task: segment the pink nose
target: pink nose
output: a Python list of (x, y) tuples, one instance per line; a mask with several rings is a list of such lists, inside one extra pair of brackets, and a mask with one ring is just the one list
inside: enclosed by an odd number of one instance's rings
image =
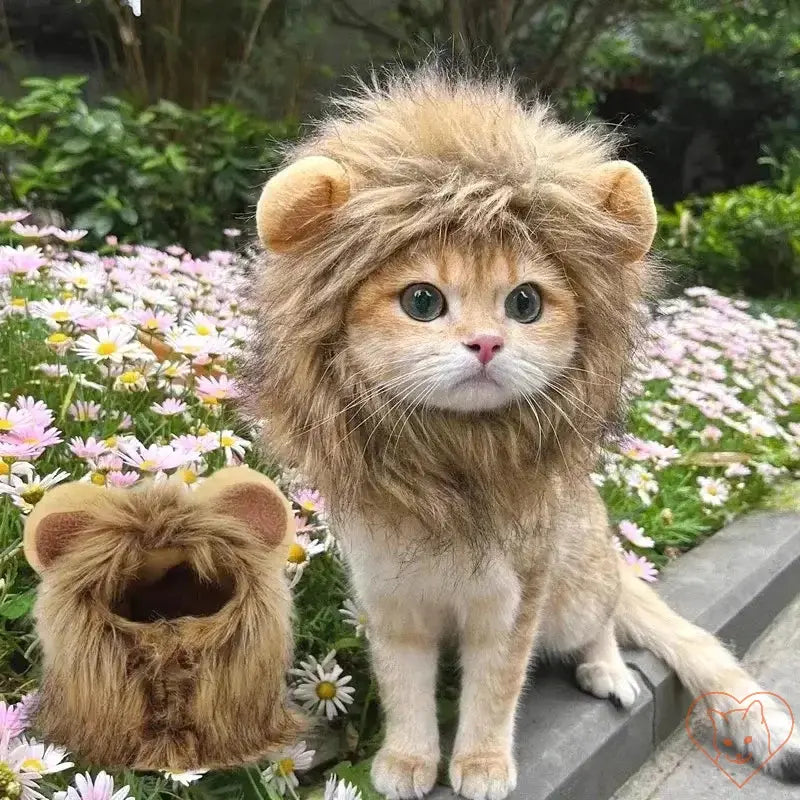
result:
[(479, 335), (464, 343), (469, 350), (473, 351), (482, 364), (488, 364), (492, 359), (502, 348), (505, 340), (499, 335)]

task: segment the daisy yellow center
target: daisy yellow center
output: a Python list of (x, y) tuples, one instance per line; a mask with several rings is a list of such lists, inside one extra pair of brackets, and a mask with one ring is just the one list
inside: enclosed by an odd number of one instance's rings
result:
[(74, 294), (71, 292), (66, 290), (62, 292), (59, 295), (62, 300), (66, 301), (70, 300), (74, 298)]
[(158, 321), (154, 319), (150, 319), (145, 323), (144, 327), (149, 330), (156, 330), (158, 327)]
[(32, 487), (20, 493), (21, 498), (29, 504), (34, 505), (44, 496), (44, 490), (39, 487)]
[(69, 337), (63, 333), (59, 332), (50, 335), (47, 340), (49, 344), (61, 344), (68, 340)]
[(718, 489), (715, 485), (711, 485), (706, 487), (706, 493), (711, 495), (713, 496), (717, 494), (718, 493)]
[(21, 308), (25, 308), (26, 301), (24, 298), (20, 298), (14, 297), (16, 298), (12, 298), (11, 303), (12, 307)]
[(58, 310), (60, 311), (55, 311), (52, 315), (52, 319), (57, 322), (67, 322), (70, 318), (69, 312), (62, 310)]
[(219, 400), (213, 396), (204, 396), (202, 400), (203, 403), (210, 406), (215, 406), (219, 404)]
[(116, 352), (118, 348), (116, 343), (108, 341), (100, 343), (97, 348), (97, 353), (104, 356), (112, 354)]
[(235, 445), (235, 439), (230, 436), (221, 436), (220, 439), (221, 446), (225, 447), (229, 447)]
[(194, 484), (197, 480), (197, 475), (190, 469), (184, 469), (181, 474), (183, 481), (187, 484)]
[(11, 430), (13, 426), (11, 422), (7, 419), (0, 418), (0, 431), (7, 431)]
[(301, 509), (307, 513), (313, 513), (315, 510), (315, 504), (312, 500), (307, 500), (300, 503)]
[(143, 377), (142, 372), (134, 370), (123, 372), (120, 376), (120, 380), (122, 383), (131, 385), (136, 383), (140, 381)]
[(7, 763), (0, 762), (0, 798), (11, 800), (16, 800), (21, 796), (22, 790), (22, 786), (17, 776)]
[(23, 440), (24, 445), (25, 444), (34, 445), (38, 444), (40, 440), (36, 437), (28, 437)]
[(198, 334), (204, 336), (210, 335), (213, 332), (209, 326), (203, 324), (195, 325), (195, 329)]
[(36, 772), (43, 772), (46, 768), (44, 763), (39, 759), (31, 757), (24, 760), (20, 765), (21, 769)]
[(153, 460), (145, 459), (139, 464), (139, 469), (145, 471), (149, 471), (155, 468), (156, 464)]
[(295, 765), (293, 759), (289, 758), (285, 758), (280, 760), (277, 764), (277, 769), (280, 775), (284, 777), (288, 776), (294, 772)]
[(117, 439), (115, 436), (111, 436), (104, 440), (104, 443), (107, 447), (112, 448), (116, 447), (117, 443)]
[(331, 700), (336, 696), (337, 692), (336, 685), (330, 681), (322, 681), (316, 685), (316, 694), (320, 700)]
[(0, 459), (0, 476), (8, 475), (10, 472), (10, 466), (4, 461)]
[(94, 485), (102, 486), (106, 484), (106, 480), (105, 475), (99, 472), (93, 472), (90, 479), (91, 483), (96, 484)]
[(80, 288), (86, 288), (88, 285), (88, 279), (82, 276), (78, 276), (74, 281), (74, 285)]
[(177, 367), (173, 366), (171, 366), (164, 370), (164, 374), (169, 377), (174, 377), (176, 376), (178, 372)]
[(307, 557), (305, 548), (300, 543), (294, 543), (290, 546), (287, 558), (289, 562), (299, 564), (304, 563)]

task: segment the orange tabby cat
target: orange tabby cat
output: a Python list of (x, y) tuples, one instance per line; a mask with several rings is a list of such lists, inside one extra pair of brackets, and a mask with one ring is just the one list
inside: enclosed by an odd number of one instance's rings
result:
[[(600, 131), (562, 127), (542, 105), (524, 106), (508, 85), (459, 79), (429, 70), (368, 88), (337, 103), (338, 111), (296, 150), (263, 190), (256, 217), (265, 253), (258, 265), (259, 326), (247, 367), (252, 413), (265, 421), (268, 443), (285, 461), (301, 466), (327, 495), (355, 589), (369, 617), (371, 654), (386, 718), (386, 739), (371, 768), (374, 786), (389, 798), (421, 797), (434, 785), (440, 756), (434, 692), (440, 640), (451, 632), (459, 637), (463, 672), (459, 722), (448, 774), (455, 791), (475, 800), (504, 798), (516, 785), (513, 737), (516, 708), (533, 648), (576, 656), (578, 684), (587, 691), (630, 708), (639, 688), (620, 656), (618, 639), (649, 648), (670, 663), (695, 695), (718, 689), (742, 697), (758, 688), (717, 639), (675, 615), (649, 588), (623, 568), (612, 546), (605, 506), (588, 477), (604, 440), (619, 418), (621, 390), (641, 321), (641, 304), (654, 270), (646, 255), (656, 228), (655, 208), (646, 178), (631, 164), (614, 160), (616, 143)], [(766, 765), (773, 774), (800, 779), (800, 744), (796, 739)], [(759, 760), (765, 745), (757, 730), (738, 726), (732, 735)]]

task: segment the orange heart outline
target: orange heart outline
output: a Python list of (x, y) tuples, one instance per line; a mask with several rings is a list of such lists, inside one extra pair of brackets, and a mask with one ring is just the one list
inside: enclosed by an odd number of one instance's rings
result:
[[(739, 788), (743, 788), (782, 748), (790, 740), (795, 724), (794, 715), (791, 708), (785, 699), (776, 693), (765, 691), (751, 693), (740, 700), (729, 693), (716, 691), (704, 693), (693, 700), (687, 712), (685, 719), (685, 727), (689, 738), (696, 747), (733, 783)], [(740, 783), (723, 767), (695, 737), (690, 724), (693, 712), (701, 701), (705, 701), (708, 707), (714, 711), (713, 705), (705, 699), (713, 696), (723, 696), (731, 699), (739, 707), (743, 707), (750, 700), (768, 696), (776, 699), (785, 707), (789, 714), (791, 722), (790, 729), (784, 740), (772, 750), (768, 757), (755, 767), (744, 781)]]

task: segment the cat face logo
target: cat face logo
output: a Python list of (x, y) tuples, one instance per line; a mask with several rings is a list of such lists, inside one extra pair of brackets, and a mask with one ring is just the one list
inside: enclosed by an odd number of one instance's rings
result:
[[(702, 695), (694, 700), (687, 713), (685, 724), (688, 735), (695, 746), (736, 785), (741, 788), (783, 747), (790, 737), (794, 726), (794, 718), (788, 703), (780, 696), (770, 692), (760, 692), (749, 695), (741, 700), (722, 692), (713, 692)], [(770, 714), (783, 716), (787, 711), (791, 722), (791, 730), (777, 740), (769, 724)], [(703, 723), (711, 722), (711, 743), (708, 742), (708, 725)], [(733, 732), (739, 732), (738, 740)]]
[[(748, 729), (757, 729), (757, 734), (765, 738), (767, 743), (767, 751), (772, 754), (769, 728), (766, 721), (762, 701), (754, 700), (745, 708), (737, 708), (724, 712), (711, 708), (707, 709), (707, 714), (713, 726), (713, 745), (716, 756), (715, 760), (718, 765), (721, 759), (733, 764), (741, 764), (752, 763), (753, 759), (752, 753), (740, 753), (731, 738), (726, 735), (726, 731), (733, 729), (737, 724)], [(749, 734), (743, 740), (745, 746), (750, 745), (753, 739), (753, 735)]]

